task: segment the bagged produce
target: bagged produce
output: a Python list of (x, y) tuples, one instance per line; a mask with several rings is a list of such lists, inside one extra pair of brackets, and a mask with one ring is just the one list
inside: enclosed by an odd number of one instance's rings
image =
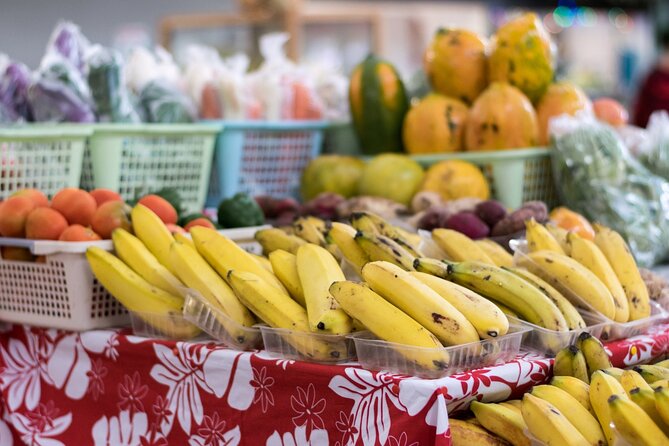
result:
[(27, 66), (19, 62), (12, 62), (7, 59), (5, 64), (0, 61), (0, 122), (30, 121), (31, 114), (28, 102), (28, 89), (31, 79), (31, 74)]
[(218, 119), (222, 118), (222, 112), (217, 79), (220, 75), (223, 63), (217, 51), (213, 48), (200, 45), (191, 45), (186, 49), (184, 79), (187, 91), (195, 106), (199, 112), (200, 117), (206, 119)]
[(140, 94), (140, 101), (145, 113), (146, 121), (154, 123), (186, 123), (193, 122), (196, 117), (196, 112), (189, 98), (164, 80), (154, 80), (145, 85)]
[(575, 117), (563, 115), (552, 120), (550, 128), (554, 140), (553, 161), (554, 177), (562, 202), (570, 208), (585, 215), (589, 220), (601, 223), (618, 231), (626, 239), (638, 262), (644, 266), (651, 266), (666, 258), (669, 251), (669, 183), (652, 173), (632, 157), (614, 129), (585, 114), (579, 114)]
[(263, 117), (263, 107), (260, 100), (253, 95), (252, 87), (249, 76), (247, 72), (250, 61), (246, 55), (242, 54), (238, 54), (224, 60), (221, 68), (220, 75), (215, 84), (218, 89), (223, 118), (230, 120), (259, 119)]
[(54, 53), (59, 54), (81, 73), (85, 75), (86, 67), (85, 54), (90, 44), (77, 25), (70, 22), (63, 21), (58, 23), (51, 35), (46, 50), (46, 54)]
[(640, 148), (639, 159), (645, 166), (655, 174), (669, 180), (669, 114), (665, 110), (653, 112), (650, 117), (648, 122), (646, 134), (646, 139)]

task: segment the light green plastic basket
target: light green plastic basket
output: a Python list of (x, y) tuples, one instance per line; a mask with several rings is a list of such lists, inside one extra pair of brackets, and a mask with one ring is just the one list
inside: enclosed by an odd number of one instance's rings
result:
[(550, 209), (559, 203), (552, 176), (551, 163), (551, 150), (547, 148), (529, 148), (522, 149), (487, 152), (462, 152), (443, 154), (415, 155), (411, 157), (425, 167), (430, 166), (440, 161), (457, 159), (470, 162), (481, 168), (489, 183), (492, 196), (508, 207), (515, 209), (525, 202), (536, 200), (544, 201)]
[(59, 190), (66, 187), (79, 187), (83, 155), (87, 138), (91, 133), (90, 128), (73, 125), (62, 125), (58, 126), (48, 125), (29, 124), (20, 126), (0, 127), (0, 199), (4, 199), (16, 191), (25, 188), (33, 188), (41, 190), (48, 196), (52, 196)]
[(185, 209), (191, 212), (198, 212), (203, 209), (207, 192), (216, 135), (220, 132), (221, 126), (214, 124), (100, 124), (92, 126), (93, 131), (85, 151), (81, 181), (82, 188), (90, 190), (96, 188), (108, 188), (119, 192), (125, 200), (131, 200), (141, 195), (167, 187), (176, 189), (179, 193)]

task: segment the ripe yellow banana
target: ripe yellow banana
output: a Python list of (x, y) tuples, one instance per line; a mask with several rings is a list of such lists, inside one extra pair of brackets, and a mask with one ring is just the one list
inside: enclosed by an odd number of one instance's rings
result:
[(537, 397), (529, 393), (523, 396), (521, 409), (523, 418), (526, 423), (531, 434), (544, 444), (548, 444), (558, 446), (586, 446), (591, 444), (567, 418), (562, 411), (546, 400)]
[(669, 439), (642, 408), (627, 398), (614, 395), (608, 400), (608, 404), (612, 422), (615, 426), (616, 431), (621, 437), (632, 445), (654, 446), (660, 446), (669, 445)]
[(227, 278), (227, 273), (231, 270), (244, 271), (252, 273), (260, 277), (267, 282), (274, 286), (280, 291), (287, 295), (288, 292), (276, 276), (263, 268), (254, 258), (254, 257), (230, 239), (212, 229), (201, 227), (193, 227), (190, 232), (197, 250), (205, 259), (223, 278)]
[(291, 253), (296, 254), (298, 248), (306, 243), (308, 243), (301, 238), (291, 234), (288, 234), (282, 230), (277, 228), (259, 229), (255, 234), (254, 238), (263, 247), (263, 254), (268, 255), (274, 250), (281, 249)]
[(509, 400), (502, 402), (501, 402), (497, 404), (511, 408), (511, 409), (517, 411), (519, 414), (521, 411), (522, 401), (520, 400)]
[(647, 390), (651, 391), (653, 390), (649, 384), (645, 381), (641, 375), (633, 370), (624, 370), (621, 376), (620, 381), (621, 385), (629, 396), (632, 389), (638, 388), (642, 390)]
[(616, 310), (613, 298), (604, 284), (590, 271), (576, 261), (564, 255), (549, 251), (537, 251), (528, 254), (527, 258), (523, 258), (519, 264), (547, 281), (571, 300), (573, 295), (609, 319), (614, 319)]
[(596, 416), (590, 402), (590, 397), (589, 392), (590, 386), (580, 379), (570, 376), (555, 376), (551, 379), (550, 384), (570, 394), (574, 398), (587, 410), (594, 416)]
[(356, 243), (355, 238), (357, 231), (351, 226), (341, 223), (333, 222), (327, 234), (327, 238), (338, 247), (347, 261), (355, 267), (357, 273), (360, 274), (362, 267), (371, 260), (370, 259), (366, 252)]
[(525, 222), (526, 230), (526, 236), (529, 252), (544, 251), (550, 251), (565, 255), (565, 253), (559, 243), (547, 229), (542, 225), (538, 223), (533, 218)]
[(560, 350), (556, 356), (553, 368), (553, 372), (554, 376), (571, 376), (580, 379), (585, 383), (589, 383), (589, 377), (587, 369), (587, 364), (583, 354), (575, 345), (571, 345), (561, 350)]
[(656, 390), (661, 387), (669, 388), (669, 380), (660, 380), (649, 384), (652, 389), (655, 390)]
[(291, 297), (302, 306), (306, 308), (306, 303), (297, 268), (297, 260), (295, 255), (283, 250), (279, 249), (269, 253), (269, 259), (274, 273), (288, 291)]
[(633, 370), (639, 373), (646, 382), (650, 384), (656, 381), (662, 380), (669, 379), (669, 369), (660, 366), (654, 365), (640, 365), (633, 367)]
[(551, 223), (548, 223), (544, 226), (553, 237), (560, 245), (565, 254), (569, 255), (571, 248), (567, 241), (567, 237), (569, 232), (565, 229)]
[(191, 238), (186, 236), (185, 234), (178, 232), (177, 232), (173, 234), (174, 239), (179, 242), (182, 243), (187, 244), (194, 248), (195, 248), (195, 246)]
[(622, 399), (627, 400), (627, 396), (621, 384), (613, 377), (605, 372), (600, 370), (593, 373), (591, 377), (590, 390), (590, 401), (605, 434), (609, 445), (614, 445), (614, 435), (610, 425), (612, 420), (608, 402), (609, 398), (615, 395)]
[(509, 443), (492, 433), (470, 422), (453, 418), (449, 418), (449, 425), (451, 436), (451, 442), (453, 446), (464, 446), (468, 445), (487, 446), (508, 446)]
[(497, 267), (479, 262), (472, 262), (448, 263), (432, 259), (420, 258), (415, 261), (415, 266), (418, 271), (434, 275), (452, 281), (472, 290), (483, 296), (508, 307), (523, 319), (529, 322), (551, 330), (560, 331), (568, 330), (566, 320), (556, 305), (534, 286), (514, 274)]
[(354, 239), (357, 243), (369, 257), (371, 261), (387, 261), (397, 265), (408, 271), (414, 270), (413, 265), (415, 257), (408, 251), (392, 239), (382, 235), (362, 232), (358, 231)]
[[(268, 258), (261, 255), (253, 254), (255, 253), (250, 253), (251, 255), (259, 264), (261, 266), (266, 270), (271, 273), (274, 273), (272, 267), (271, 263)], [(194, 247), (194, 244), (191, 245)]]
[(610, 292), (613, 298), (615, 306), (615, 315), (613, 320), (623, 323), (629, 321), (629, 305), (624, 291), (613, 269), (604, 255), (594, 242), (585, 239), (579, 236), (575, 233), (569, 233), (568, 237), (568, 241), (571, 247), (570, 256), (592, 272), (600, 279)]
[(595, 243), (603, 253), (609, 262), (620, 282), (625, 292), (629, 305), (629, 320), (636, 320), (649, 317), (651, 313), (650, 304), (650, 299), (646, 285), (641, 276), (635, 260), (632, 254), (622, 236), (609, 228), (595, 224), (593, 226), (595, 230)]
[(489, 239), (475, 240), (476, 245), (491, 259), (496, 266), (501, 267), (513, 267), (513, 256), (497, 243)]
[(524, 279), (537, 288), (556, 305), (563, 315), (566, 321), (569, 330), (581, 329), (587, 326), (581, 315), (570, 301), (556, 289), (538, 276), (522, 268), (508, 268), (508, 270)]
[(155, 213), (145, 206), (139, 204), (134, 206), (131, 212), (131, 217), (133, 226), (133, 230), (135, 234), (162, 265), (173, 273), (177, 273), (171, 269), (171, 264), (169, 258), (170, 245), (175, 239), (165, 225)]
[(399, 267), (389, 262), (369, 262), (362, 270), (362, 276), (372, 289), (398, 308), (406, 313), (430, 331), (445, 345), (459, 345), (478, 341), (479, 337), (475, 328), (462, 313), (428, 286)]
[(609, 357), (600, 340), (594, 337), (589, 332), (582, 332), (579, 336), (576, 345), (583, 353), (587, 364), (588, 375), (590, 376), (595, 370), (607, 369), (612, 366)]
[(648, 389), (635, 388), (630, 390), (628, 393), (630, 400), (639, 406), (665, 434), (669, 433), (669, 425), (666, 424), (663, 419), (657, 408), (655, 393), (656, 392), (649, 387)]
[(163, 333), (180, 338), (189, 339), (199, 334), (200, 330), (191, 324), (175, 325), (168, 319), (162, 320), (151, 315), (159, 315), (169, 316), (181, 313), (184, 300), (183, 297), (166, 292), (150, 284), (114, 255), (97, 247), (90, 247), (85, 254), (93, 273), (99, 282), (118, 300), (129, 310), (135, 312), (148, 323)]
[(486, 429), (498, 435), (515, 446), (530, 446), (531, 442), (524, 432), (528, 427), (521, 414), (511, 408), (492, 403), (483, 403), (476, 401), (472, 401), (470, 408), (481, 425)]
[(493, 338), (504, 335), (508, 332), (509, 324), (508, 320), (502, 311), (493, 303), (487, 299), (464, 287), (429, 274), (417, 272), (410, 272), (411, 275), (429, 287), (461, 312), (476, 329), (480, 338), (484, 339)]
[(171, 273), (169, 269), (162, 265), (157, 259), (139, 239), (122, 228), (118, 228), (112, 232), (112, 238), (116, 255), (127, 265), (148, 282), (153, 285), (169, 293), (176, 295), (180, 294), (180, 287), (184, 286), (175, 275)]
[(521, 317), (515, 312), (508, 307), (498, 302), (493, 302), (505, 315), (513, 317), (517, 319), (521, 319)]
[(298, 217), (292, 224), (295, 235), (310, 243), (324, 247), (326, 243), (324, 235), (325, 227), (325, 222), (315, 217)]
[(619, 382), (621, 382), (622, 376), (624, 369), (619, 368), (615, 367), (610, 367), (606, 369), (602, 369), (603, 372), (617, 380)]
[[(306, 310), (286, 294), (280, 291), (257, 275), (242, 271), (232, 270), (227, 274), (227, 279), (238, 298), (257, 316), (271, 327), (288, 329), (298, 332), (310, 332), (309, 324)], [(295, 347), (298, 352), (305, 356), (324, 361), (334, 361), (345, 357), (346, 353), (340, 342), (328, 342), (313, 338), (306, 338), (300, 333), (283, 335), (286, 341)]]
[(659, 387), (653, 391), (656, 393), (654, 393), (656, 408), (661, 417), (665, 424), (669, 425), (669, 387)]
[(425, 370), (442, 370), (449, 366), (449, 356), (435, 336), (408, 315), (390, 303), (373, 291), (367, 285), (348, 281), (333, 283), (329, 290), (342, 309), (353, 318), (359, 321), (377, 337), (388, 342), (424, 348), (412, 350), (400, 350), (401, 354), (414, 364)]
[(350, 218), (351, 224), (356, 230), (367, 233), (375, 234), (387, 237), (391, 239), (401, 246), (413, 256), (421, 256), (417, 245), (405, 237), (404, 233), (381, 217), (375, 214), (368, 212), (353, 212)]
[(344, 281), (345, 277), (339, 265), (332, 255), (326, 249), (314, 244), (308, 244), (299, 248), (296, 257), (296, 265), (305, 301), (311, 330), (319, 333), (336, 334), (346, 334), (352, 332), (351, 319), (338, 305), (329, 291), (331, 284), (338, 281)]
[(549, 385), (540, 385), (532, 388), (531, 394), (536, 397), (544, 400), (551, 404), (566, 417), (569, 422), (580, 432), (590, 445), (597, 446), (606, 444), (606, 438), (601, 428), (597, 419), (572, 396), (567, 392), (557, 387)]
[(656, 363), (654, 365), (662, 367), (669, 368), (669, 358), (668, 360), (664, 360)]
[(446, 254), (449, 260), (456, 261), (478, 261), (486, 264), (495, 265), (495, 262), (486, 253), (482, 248), (466, 235), (454, 230), (439, 228), (432, 231), (432, 237), (435, 242)]

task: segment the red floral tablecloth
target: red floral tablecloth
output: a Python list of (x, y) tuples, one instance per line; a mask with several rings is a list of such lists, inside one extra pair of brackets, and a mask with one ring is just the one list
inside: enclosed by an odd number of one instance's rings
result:
[[(212, 344), (160, 341), (130, 336), (117, 331), (103, 330), (75, 333), (11, 325), (4, 327), (0, 335), (0, 387), (2, 394), (0, 429), (0, 446), (24, 444), (46, 446), (75, 445), (145, 446), (156, 445), (343, 446), (347, 445), (446, 446), (450, 444), (447, 412), (464, 408), (472, 399), (497, 400), (520, 394), (533, 385), (544, 381), (550, 376), (551, 360), (525, 355), (507, 364), (435, 380), (424, 380), (362, 369), (355, 365), (326, 366), (276, 359), (262, 352), (236, 352)], [(648, 335), (608, 345), (615, 364), (631, 364), (664, 354), (669, 346), (669, 327), (661, 327)]]

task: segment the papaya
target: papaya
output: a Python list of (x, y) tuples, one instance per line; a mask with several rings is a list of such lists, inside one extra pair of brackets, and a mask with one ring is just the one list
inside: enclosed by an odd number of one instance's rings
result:
[(464, 126), (467, 118), (468, 108), (463, 102), (435, 93), (428, 95), (411, 107), (405, 118), (403, 129), (403, 137), (405, 149), (412, 154), (461, 151), (463, 144)]
[(508, 84), (495, 82), (491, 84), (477, 99), (470, 110), (465, 129), (465, 148), (469, 151), (501, 150), (536, 146), (538, 140), (538, 126), (536, 114), (529, 99), (518, 89)]
[(488, 73), (490, 82), (499, 81), (506, 82), (517, 87), (535, 104), (545, 92), (553, 79), (554, 73), (554, 49), (548, 33), (535, 13), (527, 13), (501, 26), (491, 40), (491, 47), (488, 62)]
[(434, 90), (444, 95), (459, 99), (467, 104), (471, 104), (487, 85), (486, 43), (480, 36), (473, 32), (466, 30), (441, 28), (436, 33), (425, 51), (423, 59), (425, 72)]
[(363, 171), (358, 184), (358, 195), (382, 197), (407, 206), (420, 186), (424, 175), (423, 169), (417, 162), (406, 155), (391, 153), (376, 156), (368, 161)]
[(577, 86), (568, 82), (562, 82), (549, 85), (547, 92), (541, 97), (536, 109), (539, 128), (539, 144), (546, 145), (549, 141), (549, 122), (551, 118), (564, 114), (574, 115), (581, 110), (592, 110), (592, 104), (586, 94)]
[(349, 198), (355, 195), (357, 191), (358, 181), (362, 173), (365, 163), (361, 159), (349, 156), (331, 155), (322, 155), (310, 161), (304, 169), (301, 179), (301, 195), (304, 201), (309, 201), (321, 193), (326, 192), (330, 192), (338, 194), (346, 198)]
[(460, 198), (472, 197), (487, 200), (490, 196), (490, 189), (487, 181), (481, 170), (476, 166), (468, 162), (460, 160), (443, 160), (429, 167), (425, 174), (421, 187), (421, 191), (429, 191), (438, 193), (444, 201), (456, 200)]
[(404, 84), (396, 70), (389, 62), (380, 59), (373, 55), (369, 56), (353, 69), (349, 87), (349, 98), (352, 121), (363, 153), (369, 155), (387, 152), (403, 152), (402, 139), (402, 126), (408, 107), (408, 99)]

